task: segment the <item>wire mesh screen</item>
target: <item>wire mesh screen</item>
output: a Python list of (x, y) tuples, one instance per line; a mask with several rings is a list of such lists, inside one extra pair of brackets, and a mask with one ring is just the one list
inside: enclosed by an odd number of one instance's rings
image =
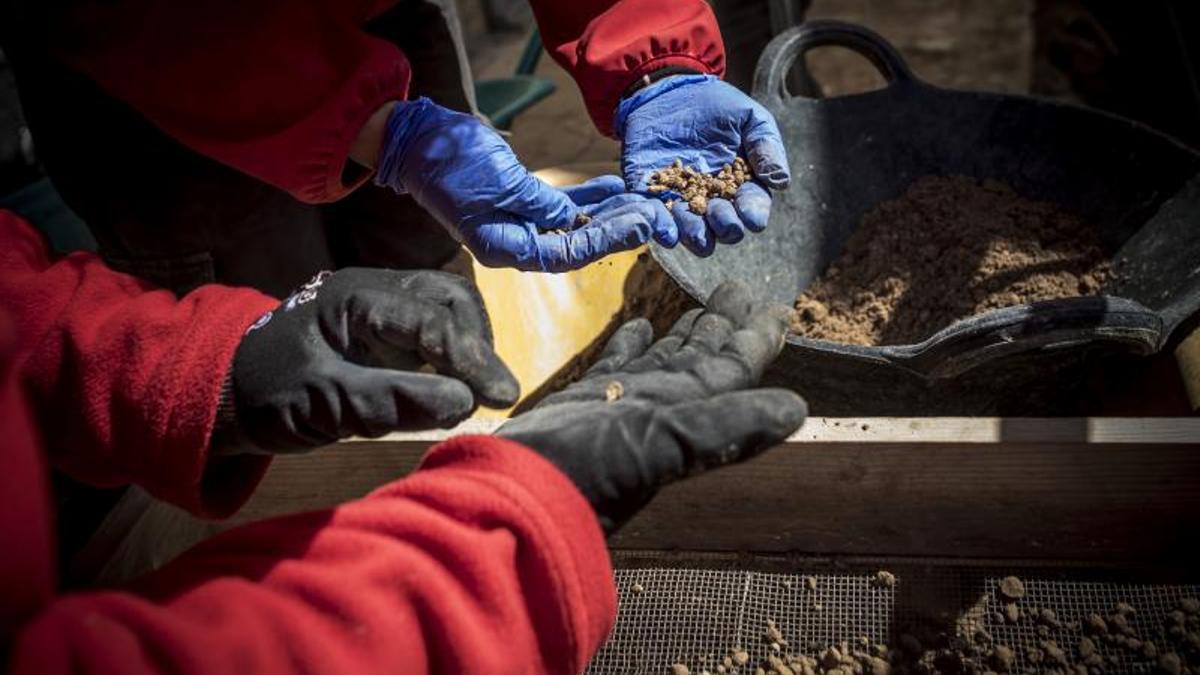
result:
[[(1133, 580), (1126, 575), (1055, 569), (1013, 569), (924, 565), (878, 569), (819, 569), (780, 573), (733, 569), (643, 567), (619, 569), (616, 574), (620, 605), (615, 630), (587, 669), (590, 674), (681, 673), (684, 665), (692, 675), (721, 673), (753, 675), (760, 666), (767, 673), (835, 673), (839, 675), (952, 672), (1077, 673), (1200, 672), (1200, 584)], [(1000, 591), (1000, 580), (1010, 576), (1022, 581), (1019, 599)]]

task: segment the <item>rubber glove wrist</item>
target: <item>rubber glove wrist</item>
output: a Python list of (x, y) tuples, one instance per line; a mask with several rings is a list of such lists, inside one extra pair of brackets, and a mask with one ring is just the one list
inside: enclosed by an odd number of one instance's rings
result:
[(636, 109), (656, 98), (678, 88), (702, 84), (709, 81), (718, 81), (717, 76), (700, 74), (681, 74), (667, 77), (635, 91), (629, 96), (621, 100), (616, 109), (614, 116), (614, 129), (619, 139), (624, 136), (626, 132), (625, 125), (628, 118)]
[(409, 191), (402, 179), (402, 170), (414, 132), (424, 118), (428, 115), (435, 104), (425, 96), (409, 101), (398, 101), (388, 120), (375, 177), (375, 183), (382, 186), (390, 187), (399, 194), (405, 194)]

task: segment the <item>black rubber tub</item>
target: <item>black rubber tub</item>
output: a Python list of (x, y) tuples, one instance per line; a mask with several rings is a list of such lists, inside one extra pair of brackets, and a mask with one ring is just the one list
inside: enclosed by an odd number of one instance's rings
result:
[[(701, 301), (726, 278), (745, 279), (766, 300), (789, 303), (835, 259), (865, 213), (881, 202), (900, 196), (917, 178), (934, 175), (958, 175), (1003, 181), (1027, 198), (1056, 202), (1095, 226), (1122, 274), (1100, 297), (1065, 299), (993, 310), (956, 322), (918, 344), (866, 347), (789, 336), (784, 352), (765, 377), (767, 384), (788, 386), (804, 394), (814, 415), (898, 415), (1071, 414), (1079, 411), (1080, 388), (1096, 370), (1158, 352), (1179, 326), (1200, 308), (1200, 155), (1167, 136), (1132, 121), (1090, 109), (1026, 97), (940, 89), (915, 78), (897, 51), (880, 36), (858, 25), (815, 20), (777, 36), (764, 51), (755, 73), (754, 96), (776, 115), (787, 143), (793, 179), (791, 187), (777, 196), (768, 230), (700, 260), (681, 248), (653, 250), (657, 261), (690, 296)], [(882, 73), (888, 84), (880, 90), (832, 99), (791, 96), (784, 85), (789, 71), (807, 49), (831, 44), (862, 53)]]

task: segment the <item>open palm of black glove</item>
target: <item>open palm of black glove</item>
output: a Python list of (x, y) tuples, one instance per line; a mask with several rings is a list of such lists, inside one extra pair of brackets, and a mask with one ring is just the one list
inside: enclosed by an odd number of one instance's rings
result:
[(497, 433), (534, 449), (568, 475), (593, 506), (606, 533), (612, 534), (665, 484), (698, 472), (745, 459), (781, 442), (804, 423), (807, 406), (797, 394), (785, 389), (751, 389), (782, 347), (787, 321), (787, 308), (754, 306), (747, 286), (729, 281), (712, 293), (707, 310), (694, 310), (682, 316), (666, 337), (653, 344), (651, 324), (643, 318), (628, 322), (616, 331), (596, 364), (578, 381), (502, 426)]
[[(490, 325), (477, 290), (464, 278), (441, 272), (350, 268), (317, 276), (248, 329), (236, 351), (223, 407), (233, 411), (231, 419), (219, 421), (213, 447), (222, 452), (289, 452), (313, 448), (351, 435), (378, 436), (391, 431), (449, 427), (469, 416), (479, 403), (503, 408), (516, 403), (520, 386), (494, 351)], [(416, 371), (428, 363), (437, 373)]]

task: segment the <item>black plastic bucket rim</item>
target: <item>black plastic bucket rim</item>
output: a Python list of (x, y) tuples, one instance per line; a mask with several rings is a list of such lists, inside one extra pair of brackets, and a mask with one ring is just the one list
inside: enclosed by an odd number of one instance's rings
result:
[[(1107, 343), (1125, 353), (1148, 356), (1161, 348), (1182, 316), (1167, 317), (1134, 300), (1108, 295), (1059, 299), (995, 309), (953, 322), (920, 342), (900, 345), (864, 346), (808, 338), (788, 333), (787, 342), (791, 348), (862, 362), (894, 366), (927, 380), (954, 378), (974, 368), (1017, 352), (1069, 350), (1086, 343)], [(804, 23), (777, 36), (762, 53), (754, 79), (753, 96), (770, 109), (779, 109), (793, 96), (786, 88), (786, 78), (796, 61), (809, 49), (822, 46), (840, 46), (858, 52), (877, 68), (885, 80), (884, 88), (909, 87), (946, 91), (917, 79), (897, 50), (888, 41), (865, 27), (834, 20), (817, 20)], [(1182, 143), (1143, 124), (1109, 113), (1057, 101), (1034, 99), (1042, 104), (1101, 116), (1170, 143), (1200, 159), (1199, 155)], [(676, 283), (703, 306), (707, 293), (673, 261), (674, 253), (653, 245), (651, 254)], [(969, 92), (974, 97), (1001, 99), (1023, 98), (999, 93)], [(842, 96), (837, 100), (876, 96), (879, 90)]]

